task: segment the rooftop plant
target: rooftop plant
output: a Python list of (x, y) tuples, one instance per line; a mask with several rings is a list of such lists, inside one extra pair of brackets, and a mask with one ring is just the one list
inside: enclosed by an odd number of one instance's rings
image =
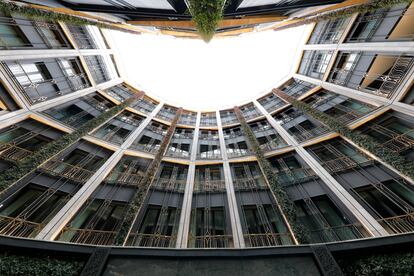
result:
[(218, 26), (219, 22), (223, 17), (223, 10), (226, 0), (189, 0), (189, 7), (192, 18), (196, 25), (198, 31), (203, 40), (208, 43), (213, 37)]

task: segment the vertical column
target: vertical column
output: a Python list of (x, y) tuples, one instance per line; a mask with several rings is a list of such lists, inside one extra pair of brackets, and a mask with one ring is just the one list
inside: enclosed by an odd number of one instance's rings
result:
[(123, 156), (125, 150), (129, 147), (145, 128), (162, 107), (164, 103), (160, 103), (146, 119), (142, 123), (128, 138), (122, 145), (99, 169), (80, 189), (66, 204), (51, 220), (40, 232), (36, 237), (36, 239), (49, 240), (53, 240), (78, 211), (99, 185), (115, 166)]
[(220, 145), (222, 155), (224, 176), (225, 180), (227, 199), (229, 208), (230, 218), (232, 230), (233, 239), (235, 248), (244, 248), (245, 246), (242, 228), (234, 190), (232, 177), (229, 163), (226, 150), (226, 146), (221, 122), (220, 112), (216, 110), (216, 114), (218, 129)]
[(301, 157), (323, 181), (327, 186), (359, 221), (369, 233), (375, 236), (385, 236), (389, 234), (365, 209), (339, 184), (319, 163), (319, 162), (300, 145), (296, 141), (257, 101), (254, 99), (254, 103), (260, 111), (264, 114), (271, 125), (282, 137), (290, 145), (294, 147), (296, 151)]
[(198, 148), (199, 128), (200, 128), (201, 112), (197, 113), (196, 125), (193, 138), (190, 158), (190, 162), (188, 172), (184, 196), (178, 231), (177, 238), (177, 248), (186, 248), (188, 243), (188, 237), (190, 222), (191, 211), (193, 194), (194, 185), (195, 169), (195, 163), (197, 155)]

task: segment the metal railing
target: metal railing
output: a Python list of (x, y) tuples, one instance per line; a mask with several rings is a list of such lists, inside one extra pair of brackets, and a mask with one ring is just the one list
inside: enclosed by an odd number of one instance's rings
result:
[(95, 172), (90, 171), (78, 166), (69, 164), (55, 159), (56, 160), (51, 160), (46, 163), (40, 167), (39, 168), (40, 171), (48, 173), (52, 175), (53, 175), (70, 179), (79, 182), (83, 183), (87, 181), (94, 173)]
[(279, 233), (262, 233), (258, 234), (244, 234), (244, 238), (246, 246), (247, 247), (257, 247), (276, 246), (280, 246), (286, 244), (288, 240), (290, 244), (291, 242), (291, 237), (288, 233), (283, 234)]
[(196, 180), (194, 184), (194, 192), (206, 192), (204, 191), (211, 192), (221, 192), (226, 191), (226, 187), (225, 182), (224, 180), (216, 180), (200, 181)]
[(65, 227), (62, 231), (60, 236), (57, 240), (65, 240), (65, 236), (69, 236), (70, 240), (69, 241), (73, 243), (91, 244), (98, 245), (112, 245), (117, 234), (117, 232), (113, 231), (108, 231), (88, 229), (80, 229)]
[(176, 243), (176, 236), (172, 236), (157, 234), (149, 234), (138, 233), (134, 234), (130, 234), (128, 240), (127, 244), (130, 246), (149, 247), (175, 247)]
[(379, 219), (377, 220), (388, 232), (397, 234), (400, 233), (413, 232), (414, 230), (414, 213), (409, 213), (402, 215)]
[(6, 145), (2, 145), (0, 148), (0, 158), (7, 160), (14, 161), (19, 161), (31, 155), (33, 152), (23, 148), (13, 145), (8, 144)]
[(318, 243), (338, 241), (347, 240), (358, 239), (367, 236), (359, 230), (363, 228), (358, 224), (349, 224), (347, 225), (343, 225), (331, 227), (326, 227), (315, 230), (310, 230), (310, 241), (313, 243)]
[(112, 172), (105, 180), (105, 182), (110, 183), (119, 183), (127, 185), (138, 185), (143, 178), (144, 176), (142, 172), (131, 173), (121, 172)]
[(203, 236), (190, 236), (189, 239), (189, 247), (192, 248), (226, 248), (233, 247), (233, 240), (231, 235), (205, 235)]
[(166, 179), (159, 178), (155, 180), (151, 187), (160, 190), (167, 191), (184, 192), (186, 184), (186, 180), (182, 180)]
[(234, 178), (233, 181), (233, 186), (235, 190), (241, 190), (260, 189), (264, 189), (268, 188), (265, 181), (264, 177), (260, 176), (255, 176), (252, 178)]
[(0, 215), (0, 235), (10, 236), (23, 237), (34, 237), (44, 226), (44, 225), (19, 218), (16, 218)]

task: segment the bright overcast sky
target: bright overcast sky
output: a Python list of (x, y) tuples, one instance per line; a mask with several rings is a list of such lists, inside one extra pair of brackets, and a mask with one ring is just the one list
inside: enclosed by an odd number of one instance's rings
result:
[(207, 110), (222, 107), (233, 106), (268, 91), (289, 74), (292, 68), (297, 51), (301, 49), (303, 38), (309, 31), (308, 25), (281, 31), (271, 31), (252, 33), (239, 37), (219, 39), (213, 39), (208, 45), (200, 40), (175, 38), (167, 36), (146, 34), (140, 35), (134, 35), (114, 31), (112, 36), (120, 52), (122, 64), (126, 72), (125, 80), (142, 89), (150, 95), (167, 102), (185, 108)]

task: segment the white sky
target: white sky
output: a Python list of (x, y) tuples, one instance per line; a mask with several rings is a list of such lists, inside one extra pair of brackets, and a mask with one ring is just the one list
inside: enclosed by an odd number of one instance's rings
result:
[(284, 78), (288, 76), (295, 63), (295, 56), (301, 48), (303, 43), (303, 38), (309, 31), (308, 25), (281, 31), (270, 31), (250, 33), (240, 37), (217, 39), (213, 39), (208, 45), (200, 40), (174, 38), (169, 36), (148, 34), (136, 35), (112, 31), (112, 36), (119, 50), (121, 61), (126, 73), (125, 79), (136, 87), (144, 90), (149, 95), (180, 107), (199, 110), (206, 110), (233, 106), (249, 100), (264, 92), (268, 92)]

